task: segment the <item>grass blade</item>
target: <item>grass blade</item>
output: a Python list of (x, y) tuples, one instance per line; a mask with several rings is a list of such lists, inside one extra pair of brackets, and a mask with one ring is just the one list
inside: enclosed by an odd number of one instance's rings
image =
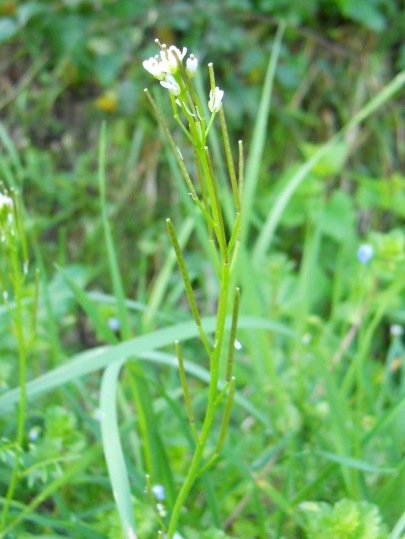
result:
[(119, 373), (126, 359), (115, 362), (109, 365), (105, 371), (102, 378), (100, 394), (101, 426), (102, 438), (104, 453), (110, 478), (114, 497), (120, 517), (123, 529), (125, 539), (137, 539), (135, 522), (131, 500), (131, 493), (125, 461), (119, 433), (116, 400), (116, 396)]
[(388, 539), (400, 539), (402, 533), (405, 529), (405, 511), (404, 511), (399, 519), (396, 524), (394, 528), (390, 534)]
[[(56, 368), (33, 380), (27, 384), (27, 397), (32, 398), (46, 393), (53, 389), (91, 373), (104, 368), (118, 358), (136, 356), (140, 357), (142, 353), (150, 352), (173, 343), (180, 334), (182, 341), (192, 338), (196, 338), (199, 334), (193, 320), (167, 328), (155, 331), (151, 333), (117, 345), (96, 348), (79, 354), (65, 364)], [(275, 324), (268, 320), (255, 317), (242, 316), (239, 320), (239, 328), (259, 328), (281, 333), (291, 338), (296, 335), (280, 324)], [(10, 412), (19, 400), (19, 389), (13, 389), (0, 396), (0, 416)], [(216, 321), (214, 317), (202, 319), (207, 332), (214, 332)], [(173, 356), (171, 360), (173, 367), (177, 368), (177, 359)], [(185, 370), (192, 372), (191, 365), (185, 361)], [(231, 320), (228, 320), (228, 330), (231, 325)], [(197, 370), (197, 365), (192, 367)]]
[(123, 338), (127, 339), (131, 337), (130, 319), (127, 307), (125, 301), (125, 295), (115, 250), (113, 238), (110, 225), (108, 220), (106, 200), (106, 188), (105, 167), (106, 145), (107, 138), (106, 131), (106, 126), (103, 122), (101, 130), (99, 152), (99, 184), (100, 196), (101, 212), (106, 245), (114, 294), (117, 302), (118, 314), (120, 322)]
[(243, 212), (245, 217), (242, 222), (242, 242), (246, 237), (247, 228), (251, 217), (255, 194), (260, 172), (260, 168), (265, 145), (269, 112), (271, 103), (272, 90), (276, 68), (280, 54), (282, 38), (286, 27), (285, 23), (281, 23), (277, 31), (273, 46), (271, 55), (266, 74), (253, 132), (251, 147), (247, 161), (244, 183), (243, 202)]

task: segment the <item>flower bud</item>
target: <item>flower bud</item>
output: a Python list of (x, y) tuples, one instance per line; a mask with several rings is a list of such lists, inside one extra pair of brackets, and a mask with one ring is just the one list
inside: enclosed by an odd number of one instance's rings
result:
[(186, 71), (190, 78), (194, 77), (195, 74), (198, 66), (198, 61), (196, 57), (192, 54), (190, 54), (190, 55), (186, 62)]
[(210, 91), (209, 98), (208, 107), (211, 113), (217, 113), (220, 109), (222, 105), (222, 100), (224, 93), (225, 92), (217, 87), (215, 87), (215, 89)]

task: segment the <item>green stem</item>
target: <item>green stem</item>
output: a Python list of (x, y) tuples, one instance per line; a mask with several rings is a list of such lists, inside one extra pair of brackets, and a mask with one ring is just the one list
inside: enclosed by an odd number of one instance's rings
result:
[[(201, 190), (201, 194), (205, 210), (207, 215), (211, 215), (210, 212), (209, 203), (206, 184), (205, 184), (203, 171), (200, 158), (199, 150), (194, 146), (194, 155), (197, 172), (198, 177)], [(207, 221), (208, 230), (210, 238), (213, 238), (213, 234), (214, 222), (212, 218), (210, 221)]]
[(152, 96), (149, 91), (145, 88), (145, 93), (152, 107), (155, 114), (167, 137), (170, 146), (176, 159), (186, 183), (188, 189), (194, 201), (196, 202), (198, 201), (198, 197), (193, 185), (193, 184), (184, 164), (183, 160), (180, 155), (177, 147), (164, 118), (160, 112)]
[(244, 174), (244, 163), (243, 148), (243, 144), (242, 140), (238, 140), (238, 175), (239, 195), (243, 193), (243, 189), (244, 185), (243, 186)]
[(17, 485), (20, 465), (20, 461), (18, 453), (23, 444), (25, 428), (26, 402), (26, 369), (27, 361), (25, 339), (23, 328), (23, 318), (22, 314), (23, 304), (23, 290), (24, 275), (21, 274), (20, 262), (16, 245), (11, 245), (10, 252), (12, 259), (12, 273), (11, 273), (15, 296), (15, 315), (13, 320), (15, 329), (18, 347), (19, 367), (19, 376), (20, 396), (18, 409), (16, 441), (15, 456), (12, 473), (6, 495), (0, 523), (0, 531), (5, 528), (12, 499)]
[(238, 287), (235, 289), (234, 298), (232, 316), (232, 321), (229, 342), (228, 355), (226, 373), (225, 379), (227, 383), (231, 380), (233, 369), (233, 365), (235, 345), (237, 328), (239, 311), (240, 295), (240, 291)]
[(201, 318), (195, 297), (192, 288), (179, 242), (178, 242), (174, 227), (170, 219), (167, 219), (166, 221), (169, 234), (176, 257), (181, 275), (185, 286), (187, 298), (202, 341), (205, 349), (209, 356), (211, 353), (211, 348), (209, 342), (202, 325)]
[(238, 248), (237, 245), (240, 241), (240, 228), (241, 214), (242, 213), (238, 212), (236, 214), (234, 226), (228, 245), (227, 252), (228, 250), (228, 257), (232, 260), (234, 258)]
[(215, 408), (213, 407), (213, 403), (209, 403), (200, 438), (193, 456), (192, 460), (182, 487), (175, 502), (171, 516), (167, 535), (167, 539), (172, 539), (176, 531), (182, 509), (189, 492), (199, 474), (199, 470), (205, 446), (209, 436), (215, 413)]
[(200, 468), (204, 450), (210, 434), (218, 403), (217, 397), (218, 389), (219, 367), (219, 362), (224, 339), (226, 317), (230, 279), (229, 267), (229, 263), (223, 263), (221, 275), (221, 288), (218, 307), (217, 322), (216, 326), (214, 347), (210, 356), (210, 361), (211, 373), (209, 385), (209, 393), (206, 413), (201, 433), (192, 460), (182, 487), (177, 497), (172, 513), (166, 538), (171, 539), (176, 531), (177, 526), (184, 503), (193, 485), (200, 474)]
[(228, 428), (231, 415), (232, 408), (236, 386), (236, 382), (235, 377), (231, 377), (229, 381), (228, 396), (223, 417), (217, 444), (214, 455), (214, 459), (220, 454), (226, 435)]
[(191, 402), (191, 399), (184, 366), (184, 362), (180, 344), (178, 340), (175, 341), (176, 354), (178, 359), (179, 369), (179, 373), (182, 387), (183, 391), (184, 400), (191, 429), (195, 440), (198, 444), (199, 435), (195, 425), (195, 420)]
[(230, 284), (230, 267), (228, 262), (224, 262), (222, 266), (220, 288), (217, 316), (217, 321), (215, 335), (214, 346), (211, 358), (212, 378), (215, 378), (213, 385), (217, 387), (219, 372), (219, 365), (220, 355), (223, 343), (228, 303), (229, 290)]
[(219, 111), (219, 116), (222, 134), (227, 162), (234, 200), (235, 207), (237, 212), (240, 212), (241, 207), (240, 202), (240, 195), (239, 188), (236, 176), (235, 168), (232, 155), (229, 139), (224, 110), (222, 106)]
[(219, 197), (216, 180), (215, 179), (211, 163), (208, 147), (205, 147), (200, 154), (200, 157), (211, 205), (214, 222), (215, 223), (214, 228), (221, 253), (221, 257), (226, 262), (228, 258), (226, 244), (226, 240), (221, 206), (219, 201)]
[(187, 94), (190, 99), (190, 104), (194, 105), (198, 119), (202, 122), (202, 133), (205, 133), (205, 118), (203, 113), (203, 109), (198, 95), (194, 88), (194, 87), (188, 74), (181, 61), (179, 67), (182, 75), (182, 79), (185, 81), (185, 85), (187, 89), (188, 94)]

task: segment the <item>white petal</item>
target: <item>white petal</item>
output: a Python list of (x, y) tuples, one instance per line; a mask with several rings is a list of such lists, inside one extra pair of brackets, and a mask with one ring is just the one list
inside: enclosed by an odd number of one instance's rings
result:
[(179, 95), (181, 91), (179, 85), (171, 74), (166, 74), (165, 80), (163, 80), (159, 83), (164, 87), (167, 88), (172, 95), (177, 96)]
[(157, 59), (153, 57), (152, 57), (143, 62), (143, 67), (151, 74), (156, 78), (160, 80), (162, 80), (163, 79), (165, 75), (163, 67), (164, 67), (162, 63)]
[(10, 210), (11, 208), (12, 210), (13, 204), (12, 199), (9, 197), (0, 193), (0, 210), (4, 207), (5, 207)]
[(217, 87), (215, 87), (215, 91), (211, 90), (209, 96), (208, 109), (209, 107), (210, 112), (215, 113), (217, 113), (220, 109), (222, 105), (222, 100), (224, 93), (225, 92)]
[(173, 52), (174, 51), (180, 59), (182, 61), (187, 52), (187, 48), (185, 47), (184, 46), (181, 52), (176, 46), (173, 45), (169, 47), (169, 51)]

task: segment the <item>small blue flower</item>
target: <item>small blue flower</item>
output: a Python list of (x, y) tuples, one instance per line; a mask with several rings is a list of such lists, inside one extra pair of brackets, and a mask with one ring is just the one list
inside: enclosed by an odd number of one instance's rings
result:
[(364, 243), (360, 245), (357, 251), (357, 257), (358, 261), (362, 264), (368, 264), (373, 257), (374, 255), (374, 248), (369, 244)]
[(392, 324), (390, 327), (390, 332), (391, 336), (396, 337), (400, 337), (402, 336), (404, 332), (404, 329), (401, 325), (397, 324)]
[(119, 320), (115, 317), (110, 317), (108, 320), (108, 326), (112, 331), (117, 332), (120, 330), (120, 324)]
[(40, 428), (37, 426), (35, 426), (31, 428), (28, 434), (28, 437), (31, 442), (34, 442), (38, 440), (40, 432)]
[(153, 485), (151, 489), (155, 497), (158, 501), (162, 501), (165, 500), (165, 490), (163, 485), (157, 484), (155, 485)]
[(95, 408), (93, 411), (92, 416), (95, 421), (100, 422), (101, 422), (103, 415), (103, 413), (101, 409), (99, 408)]

